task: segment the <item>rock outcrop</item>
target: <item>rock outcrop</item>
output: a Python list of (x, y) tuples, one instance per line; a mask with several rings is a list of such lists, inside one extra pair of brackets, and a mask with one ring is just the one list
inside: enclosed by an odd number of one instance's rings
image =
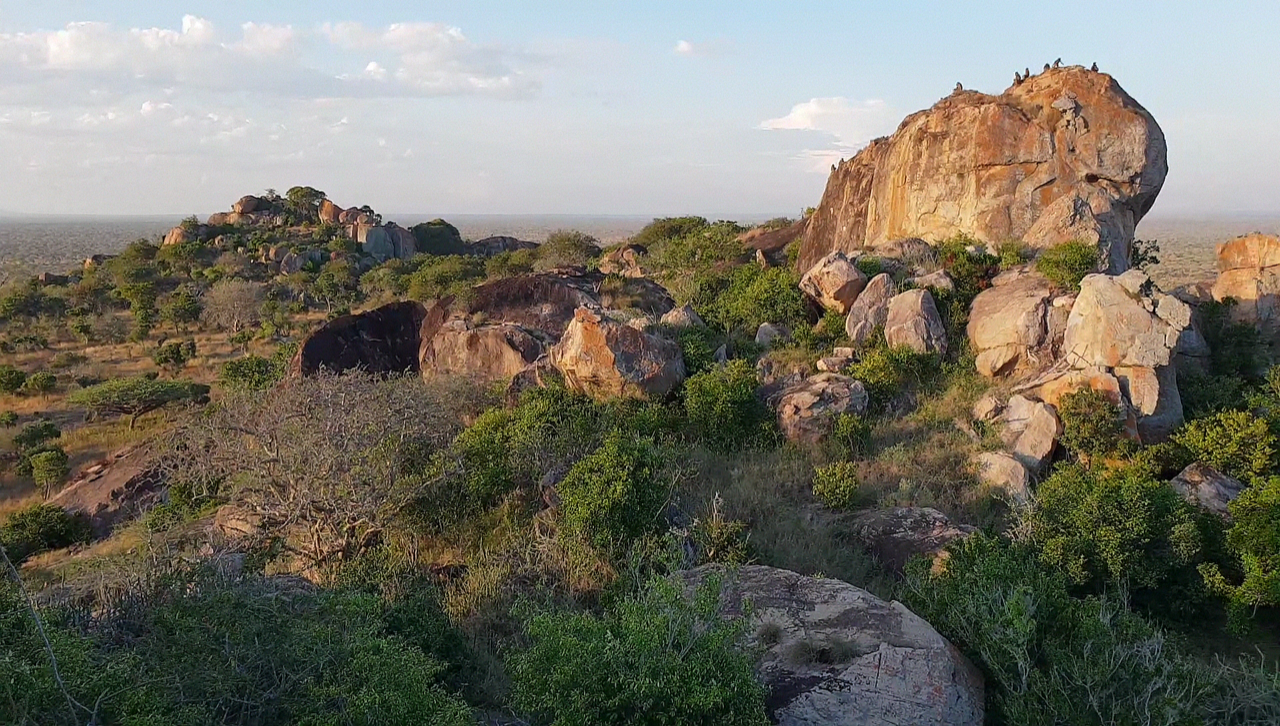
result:
[(779, 426), (790, 441), (813, 444), (822, 441), (831, 431), (837, 418), (843, 414), (864, 414), (870, 398), (862, 383), (850, 377), (835, 373), (825, 372), (808, 378), (784, 390), (778, 402), (777, 409)]
[(886, 602), (861, 589), (837, 580), (805, 577), (789, 571), (749, 564), (731, 572), (709, 565), (680, 574), (687, 588), (693, 589), (711, 578), (724, 578), (719, 606), (726, 617), (750, 616), (748, 647), (760, 654), (756, 669), (770, 691), (767, 702), (770, 718), (781, 726), (880, 726), (884, 724), (910, 724), (914, 726), (980, 726), (984, 718), (984, 688), (981, 673), (925, 621), (897, 601)]
[(636, 244), (625, 244), (610, 250), (603, 255), (599, 263), (598, 268), (601, 273), (620, 275), (626, 277), (643, 277), (644, 273), (641, 264), (641, 260), (648, 255), (648, 250), (644, 246)]
[(923, 556), (938, 562), (945, 559), (945, 550), (951, 543), (974, 534), (977, 530), (973, 526), (953, 524), (944, 514), (934, 509), (922, 507), (897, 507), (871, 510), (858, 514), (852, 521), (853, 536), (872, 553), (883, 566), (900, 573), (912, 557)]
[(1026, 466), (1013, 455), (1003, 452), (985, 452), (974, 457), (973, 466), (980, 482), (1002, 492), (1008, 500), (1016, 504), (1026, 504), (1030, 497), (1030, 476)]
[(318, 329), (304, 340), (290, 365), (291, 376), (309, 376), (325, 371), (339, 373), (356, 369), (374, 373), (401, 373), (419, 371), (420, 330), (427, 315), (426, 307), (416, 302), (397, 302), (363, 313), (339, 317)]
[(1112, 272), (1125, 271), (1136, 224), (1151, 208), (1167, 174), (1166, 141), (1154, 118), (1119, 86), (1111, 76), (1075, 66), (1049, 70), (1011, 87), (998, 96), (966, 91), (952, 94), (925, 111), (910, 115), (892, 136), (876, 140), (834, 169), (819, 207), (809, 219), (798, 261), (798, 271), (806, 271), (832, 251), (851, 253), (899, 238), (921, 237), (934, 243), (964, 233), (990, 245), (1016, 238), (1037, 249), (1076, 239), (1096, 243)]
[(576, 312), (561, 340), (550, 352), (550, 360), (563, 376), (569, 388), (599, 398), (637, 398), (649, 400), (661, 399), (675, 390), (685, 380), (686, 372), (679, 344), (674, 341), (609, 318), (604, 311), (582, 306)]
[(1057, 443), (1063, 432), (1063, 427), (1055, 409), (1048, 404), (1015, 394), (1009, 401), (1001, 417), (1004, 427), (1001, 433), (1002, 440), (1009, 447), (1010, 453), (1032, 473), (1040, 473), (1052, 459), (1057, 447)]
[(967, 326), (967, 334), (976, 356), (976, 365), (979, 373), (988, 377), (1013, 373), (1047, 363), (1052, 359), (1052, 351), (1045, 351), (1052, 341), (1049, 326), (1052, 292), (1049, 282), (1040, 275), (1028, 274), (982, 291), (973, 301)]
[(459, 375), (493, 381), (511, 379), (537, 360), (544, 353), (544, 345), (536, 336), (520, 326), (509, 323), (488, 324), (475, 326), (465, 319), (455, 319), (444, 324), (428, 339), (422, 343), (419, 355), (420, 370), (424, 376), (439, 374)]
[(661, 317), (661, 324), (677, 329), (682, 329), (700, 327), (705, 326), (705, 322), (701, 317), (690, 305), (687, 304), (673, 309)]
[(1231, 316), (1234, 321), (1256, 325), (1272, 343), (1280, 337), (1280, 237), (1258, 234), (1252, 234), (1219, 244), (1217, 248), (1217, 262), (1219, 274), (1211, 289), (1212, 297), (1219, 302), (1232, 298), (1236, 303), (1231, 310)]
[(892, 347), (904, 346), (920, 354), (931, 353), (945, 355), (948, 344), (946, 331), (931, 293), (923, 289), (913, 289), (895, 296), (888, 302), (884, 333), (886, 342)]
[(848, 313), (858, 296), (867, 285), (867, 278), (843, 252), (835, 251), (824, 257), (803, 275), (799, 285), (802, 291), (825, 309), (844, 315)]
[(162, 465), (143, 447), (130, 447), (114, 452), (105, 459), (92, 464), (77, 475), (74, 480), (51, 499), (49, 503), (57, 505), (74, 514), (81, 514), (88, 519), (96, 538), (107, 538), (115, 526), (131, 520), (163, 501), (166, 480)]
[(1244, 484), (1235, 478), (1223, 474), (1203, 464), (1193, 462), (1169, 483), (1173, 489), (1187, 501), (1225, 519), (1230, 519), (1228, 507), (1246, 488)]

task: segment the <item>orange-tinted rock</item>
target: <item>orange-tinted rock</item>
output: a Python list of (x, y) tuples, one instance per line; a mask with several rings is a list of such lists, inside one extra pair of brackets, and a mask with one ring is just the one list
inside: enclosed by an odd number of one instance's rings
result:
[(322, 223), (331, 225), (335, 225), (339, 224), (343, 210), (328, 199), (324, 199), (321, 203), (319, 209), (319, 218)]
[(563, 337), (550, 353), (551, 362), (560, 372), (569, 388), (601, 399), (620, 398), (660, 399), (671, 393), (685, 380), (686, 372), (680, 348), (676, 342), (609, 318), (602, 310), (583, 307), (577, 310)]
[(420, 354), (420, 367), (424, 376), (437, 373), (469, 376), (485, 380), (498, 380), (514, 378), (544, 352), (541, 342), (526, 330), (514, 324), (501, 324), (473, 326), (462, 320), (453, 320), (441, 327), (430, 339), (423, 342)]
[(973, 92), (954, 93), (931, 108), (908, 117), (891, 137), (878, 139), (833, 171), (820, 205), (808, 223), (797, 267), (803, 272), (831, 251), (855, 252), (893, 239), (918, 237), (935, 242), (963, 233), (991, 245), (1017, 238), (1039, 249), (1078, 238), (1098, 245), (1113, 272), (1125, 269), (1135, 226), (1153, 204), (1167, 174), (1166, 143), (1157, 122), (1109, 76), (1074, 66), (1043, 72), (997, 96)]

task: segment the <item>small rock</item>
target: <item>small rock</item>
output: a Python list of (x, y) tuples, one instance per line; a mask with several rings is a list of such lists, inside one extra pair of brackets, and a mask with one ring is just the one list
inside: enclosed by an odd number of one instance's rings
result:
[(772, 347), (775, 342), (784, 341), (788, 338), (788, 333), (782, 328), (770, 323), (762, 323), (759, 327), (756, 334), (755, 339), (756, 344), (767, 348)]
[(846, 321), (846, 333), (858, 348), (866, 344), (877, 327), (884, 326), (888, 315), (888, 304), (896, 293), (896, 286), (888, 273), (881, 273), (871, 279), (850, 308)]
[(968, 537), (977, 531), (974, 527), (966, 525), (953, 525), (945, 515), (935, 509), (918, 507), (899, 507), (863, 512), (853, 519), (852, 527), (855, 537), (871, 551), (883, 565), (895, 572), (901, 572), (909, 560), (917, 556), (926, 556), (936, 561), (944, 557), (946, 547), (954, 541)]
[(1026, 505), (1030, 496), (1030, 476), (1026, 466), (1013, 456), (1003, 452), (986, 452), (975, 457), (974, 464), (979, 480), (986, 485), (1002, 490), (1013, 503)]
[(1004, 410), (1004, 404), (999, 397), (993, 394), (986, 394), (975, 403), (972, 412), (972, 416), (973, 420), (986, 423), (996, 420)]
[(800, 287), (803, 292), (826, 309), (842, 314), (847, 314), (850, 308), (867, 284), (867, 278), (843, 252), (837, 251), (827, 255), (805, 273), (800, 282)]
[(687, 304), (673, 309), (661, 317), (661, 323), (677, 329), (681, 329), (705, 326), (705, 322), (691, 306)]
[(778, 418), (780, 427), (790, 441), (813, 444), (821, 441), (829, 434), (838, 416), (845, 414), (864, 414), (868, 403), (868, 395), (862, 383), (850, 377), (828, 372), (813, 376), (783, 391), (778, 404)]
[(949, 274), (944, 270), (938, 270), (932, 273), (917, 276), (909, 279), (908, 281), (913, 287), (927, 289), (932, 289), (946, 291), (953, 291), (955, 288), (954, 282)]
[(1247, 487), (1241, 482), (1198, 462), (1187, 467), (1169, 483), (1185, 500), (1225, 519), (1230, 520), (1228, 507)]
[(1062, 425), (1053, 407), (1041, 402), (1028, 399), (1020, 395), (1015, 395), (1010, 399), (1003, 416), (1006, 425), (1002, 435), (1012, 454), (1033, 473), (1038, 473), (1051, 461), (1058, 441), (1062, 434)]

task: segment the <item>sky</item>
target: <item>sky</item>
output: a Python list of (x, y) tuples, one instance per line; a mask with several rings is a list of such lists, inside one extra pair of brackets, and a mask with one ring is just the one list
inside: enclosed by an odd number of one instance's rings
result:
[(0, 211), (48, 214), (209, 214), (245, 194), (300, 185), (316, 186), (342, 205), (370, 204), (380, 211), (438, 214), (734, 215), (795, 214), (819, 201), (832, 162), (893, 131), (903, 117), (949, 94), (957, 80), (969, 89), (1000, 93), (1016, 71), (1061, 57), (1066, 63), (1097, 63), (1155, 116), (1168, 140), (1170, 173), (1152, 215), (1200, 217), (1280, 213), (1280, 52), (1280, 1), (938, 2), (567, 1), (279, 0), (0, 0)]

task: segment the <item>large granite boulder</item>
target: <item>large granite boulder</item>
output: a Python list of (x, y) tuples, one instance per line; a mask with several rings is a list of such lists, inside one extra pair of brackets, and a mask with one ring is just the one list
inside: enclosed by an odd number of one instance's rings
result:
[(537, 242), (523, 240), (509, 236), (490, 236), (467, 245), (467, 253), (487, 257), (495, 256), (502, 253), (536, 249), (540, 246)]
[(846, 333), (856, 346), (862, 346), (868, 342), (876, 328), (885, 325), (888, 314), (889, 302), (896, 294), (897, 288), (890, 275), (882, 273), (871, 279), (850, 308), (846, 320)]
[(329, 322), (311, 334), (303, 341), (290, 366), (290, 374), (296, 376), (309, 376), (325, 371), (338, 373), (356, 369), (374, 373), (399, 373), (419, 371), (420, 330), (427, 316), (427, 309), (418, 302), (396, 302), (363, 313), (342, 316)]
[(789, 441), (812, 444), (820, 442), (831, 432), (837, 418), (843, 414), (864, 414), (867, 408), (869, 397), (863, 384), (853, 378), (836, 373), (824, 372), (813, 376), (791, 386), (782, 392), (777, 404), (778, 423)]
[(946, 331), (932, 295), (927, 289), (913, 289), (893, 297), (888, 303), (884, 333), (886, 341), (891, 347), (905, 346), (919, 354), (934, 353), (945, 355), (948, 343)]
[(462, 375), (489, 381), (511, 379), (537, 360), (544, 353), (544, 345), (536, 336), (518, 325), (503, 323), (474, 326), (464, 319), (454, 319), (444, 324), (428, 339), (423, 341), (419, 355), (421, 372), (425, 376), (436, 374)]
[(1225, 519), (1230, 519), (1228, 506), (1246, 489), (1245, 484), (1234, 478), (1223, 474), (1203, 464), (1196, 462), (1187, 467), (1169, 483), (1173, 489), (1187, 501)]
[(171, 246), (183, 244), (199, 240), (198, 229), (192, 229), (184, 225), (179, 225), (167, 232), (162, 242), (162, 246)]
[(417, 254), (417, 242), (412, 232), (393, 223), (388, 223), (383, 228), (386, 232), (391, 242), (392, 256), (397, 259), (408, 260)]
[(927, 110), (909, 116), (892, 136), (878, 139), (833, 170), (821, 202), (808, 222), (797, 265), (802, 272), (833, 251), (852, 253), (897, 238), (918, 237), (935, 242), (964, 233), (990, 245), (1017, 238), (1038, 249), (1077, 239), (1097, 244), (1111, 271), (1125, 270), (1136, 224), (1151, 208), (1168, 172), (1164, 135), (1152, 116), (1123, 90), (1111, 76), (1074, 66), (1050, 70), (1010, 87), (998, 96), (968, 91), (957, 91)]
[(692, 589), (712, 578), (722, 578), (720, 608), (725, 617), (749, 617), (747, 646), (760, 654), (756, 669), (770, 691), (767, 702), (770, 718), (781, 726), (881, 726), (888, 723), (918, 726), (980, 726), (984, 718), (984, 687), (981, 673), (929, 624), (897, 601), (884, 601), (857, 587), (830, 578), (813, 578), (770, 567), (750, 565), (730, 571), (711, 565), (679, 573), (687, 588)]
[(1280, 237), (1270, 235), (1252, 234), (1219, 244), (1217, 248), (1217, 261), (1219, 274), (1210, 291), (1214, 299), (1221, 302), (1231, 297), (1236, 303), (1230, 311), (1233, 320), (1258, 326), (1272, 342), (1280, 336)]
[(1048, 315), (1051, 307), (1052, 291), (1049, 282), (1040, 275), (1025, 275), (1001, 285), (988, 288), (977, 295), (972, 304), (966, 332), (976, 356), (976, 366), (979, 373), (987, 377), (993, 377), (1032, 367), (1041, 362), (1041, 352), (1049, 341)]
[(661, 399), (675, 390), (685, 380), (686, 372), (679, 343), (611, 318), (599, 308), (581, 307), (576, 311), (561, 340), (550, 350), (550, 360), (563, 377), (569, 388), (601, 399), (618, 398)]
[(232, 213), (242, 215), (247, 215), (263, 209), (269, 208), (270, 203), (258, 197), (250, 195), (246, 195), (232, 205)]
[(322, 224), (333, 225), (338, 225), (340, 222), (340, 218), (343, 211), (341, 208), (328, 199), (323, 199), (320, 205), (318, 212), (319, 219)]
[(799, 285), (802, 291), (825, 309), (846, 315), (858, 296), (867, 285), (867, 276), (842, 252), (836, 251), (824, 257), (803, 275)]
[(1052, 459), (1064, 428), (1053, 406), (1019, 395), (1011, 397), (1001, 417), (1004, 426), (1001, 432), (1002, 439), (1014, 457), (1033, 473), (1041, 473)]
[(396, 245), (392, 237), (384, 227), (357, 223), (354, 227), (353, 239), (360, 244), (362, 252), (380, 263), (396, 257)]
[(858, 514), (852, 521), (852, 531), (855, 538), (873, 554), (882, 565), (900, 574), (911, 559), (920, 556), (928, 558), (936, 563), (946, 560), (945, 550), (952, 542), (969, 537), (977, 531), (973, 526), (953, 524), (944, 514), (934, 509), (923, 507), (897, 507), (871, 510)]
[(565, 270), (545, 272), (500, 279), (476, 286), (465, 304), (455, 304), (453, 314), (471, 317), (481, 316), (488, 322), (505, 322), (517, 324), (529, 330), (539, 331), (553, 343), (560, 339), (579, 308), (596, 306), (608, 309), (631, 309), (653, 318), (660, 318), (675, 307), (674, 301), (665, 288), (649, 280), (641, 278), (627, 278), (616, 286), (604, 286), (605, 275), (595, 272)]
[(660, 322), (663, 324), (675, 329), (682, 329), (704, 327), (705, 323), (699, 314), (690, 305), (686, 304), (685, 305), (675, 308), (662, 316)]
[(1018, 505), (1026, 504), (1030, 498), (1030, 474), (1025, 465), (1014, 456), (1004, 452), (984, 452), (973, 457), (972, 463), (976, 474), (980, 482), (1002, 493), (1011, 502)]

